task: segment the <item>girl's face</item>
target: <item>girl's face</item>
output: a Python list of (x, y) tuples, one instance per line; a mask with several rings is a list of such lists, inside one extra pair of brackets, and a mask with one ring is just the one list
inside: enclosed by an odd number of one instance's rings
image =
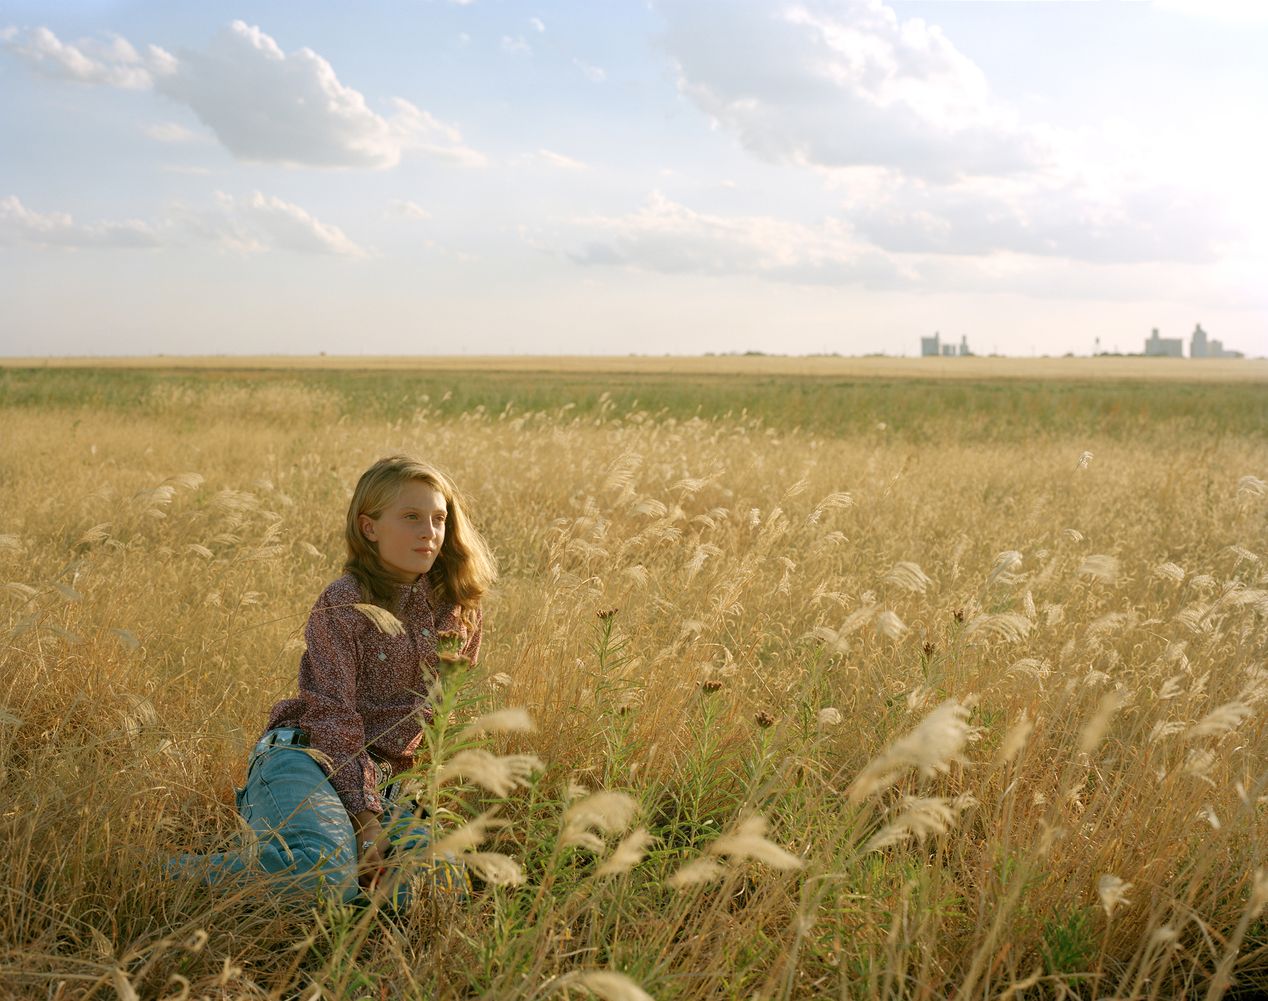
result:
[(376, 544), (379, 557), (386, 567), (401, 580), (411, 581), (432, 568), (444, 541), (448, 511), (444, 495), (429, 483), (411, 479), (404, 485), (395, 501), (376, 519), (365, 514), (359, 515), (359, 524), (365, 537)]

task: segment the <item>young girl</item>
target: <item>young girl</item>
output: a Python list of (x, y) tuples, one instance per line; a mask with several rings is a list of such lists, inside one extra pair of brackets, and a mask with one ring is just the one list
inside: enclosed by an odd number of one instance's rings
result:
[[(260, 840), (256, 860), (236, 851), (207, 856), (203, 881), (214, 883), (253, 871), (274, 874), (303, 895), (323, 890), (349, 902), (374, 883), (388, 854), (405, 855), (425, 842), (422, 824), (408, 822), (403, 805), (395, 804), (392, 777), (413, 766), (423, 722), (432, 719), (427, 695), (437, 671), (437, 633), (455, 632), (464, 638), (460, 652), (474, 663), (482, 640), (481, 600), (497, 573), (486, 543), (467, 519), (459, 492), (440, 471), (408, 455), (381, 458), (360, 477), (347, 512), (345, 573), (318, 596), (305, 626), (306, 649), (299, 664), (298, 695), (273, 705), (264, 733), (250, 754), (246, 785), (236, 793), (238, 810)], [(375, 604), (390, 610), (404, 626), (403, 635), (386, 635), (355, 604)], [(468, 880), (460, 868), (441, 862), (432, 869), (433, 883), (463, 893)], [(173, 872), (186, 872), (195, 857), (183, 856), (173, 864)]]

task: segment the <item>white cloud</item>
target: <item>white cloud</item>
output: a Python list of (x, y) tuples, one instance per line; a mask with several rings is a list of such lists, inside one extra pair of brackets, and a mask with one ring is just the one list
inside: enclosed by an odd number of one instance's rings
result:
[(46, 27), (7, 40), (4, 44), (43, 72), (88, 82), (135, 89), (149, 88), (190, 108), (232, 154), (241, 160), (304, 166), (384, 169), (396, 166), (407, 151), (472, 167), (486, 163), (484, 155), (465, 145), (459, 131), (401, 97), (387, 101), (394, 112), (387, 118), (370, 109), (362, 93), (340, 82), (330, 63), (307, 47), (287, 54), (267, 32), (235, 20), (203, 50), (181, 50), (178, 58), (150, 45), (148, 57), (140, 57), (129, 43), (116, 36), (108, 47), (65, 46)]
[(169, 212), (165, 223), (173, 243), (206, 243), (241, 254), (253, 254), (276, 250), (285, 250), (298, 253), (358, 257), (366, 256), (367, 252), (351, 240), (339, 227), (321, 222), (300, 206), (257, 191), (244, 198), (217, 191), (211, 207), (193, 206), (178, 202)]
[(0, 243), (23, 243), (51, 247), (81, 248), (104, 247), (139, 248), (160, 246), (162, 240), (156, 229), (141, 221), (133, 220), (87, 224), (76, 223), (70, 214), (62, 212), (42, 213), (26, 208), (17, 196), (0, 197)]
[(49, 77), (142, 91), (151, 87), (155, 78), (170, 71), (174, 61), (172, 56), (157, 46), (149, 45), (144, 56), (126, 40), (114, 34), (106, 44), (86, 38), (74, 44), (63, 42), (47, 27), (39, 27), (25, 31), (9, 26), (0, 36), (5, 48), (16, 54), (38, 72)]
[(1078, 180), (1049, 179), (966, 181), (944, 187), (899, 178), (846, 210), (857, 232), (885, 250), (906, 253), (980, 255), (1003, 252), (1062, 257), (1097, 263), (1124, 263), (1150, 261), (1209, 262), (1217, 258), (1220, 245), (1233, 235), (1217, 205), (1200, 193), (1152, 184), (1122, 185), (1122, 194), (1100, 191)]
[(531, 53), (531, 48), (522, 36), (516, 36), (502, 35), (500, 42), (500, 46), (503, 51), (512, 54)]
[(61, 212), (40, 213), (27, 208), (15, 195), (0, 199), (0, 242), (71, 248), (155, 248), (207, 244), (247, 255), (281, 249), (301, 253), (362, 257), (368, 254), (338, 227), (320, 221), (298, 205), (256, 191), (245, 198), (217, 192), (212, 206), (194, 206), (176, 202), (157, 224), (133, 220), (87, 224), (76, 223), (70, 214)]
[(845, 211), (856, 233), (882, 250), (905, 254), (984, 255), (1007, 252), (1103, 263), (1154, 261), (1210, 262), (1238, 235), (1218, 197), (1199, 186), (1165, 182), (1158, 174), (1158, 159), (1143, 161), (1136, 149), (1113, 153), (1092, 137), (1020, 122), (992, 91), (982, 71), (936, 26), (917, 18), (905, 18), (881, 0), (812, 0), (780, 5), (733, 4), (695, 0), (655, 0), (666, 20), (665, 46), (678, 67), (680, 90), (759, 158), (813, 169), (828, 186), (854, 190)]
[(391, 216), (414, 221), (425, 221), (431, 219), (431, 213), (423, 207), (410, 200), (394, 200), (389, 203), (388, 212)]
[(589, 64), (577, 58), (573, 58), (573, 63), (582, 73), (587, 79), (594, 83), (601, 83), (605, 81), (607, 75), (605, 70), (601, 67)]
[(170, 122), (155, 123), (144, 126), (142, 130), (147, 137), (155, 141), (165, 143), (183, 143), (197, 141), (203, 138), (178, 123)]
[(543, 33), (546, 31), (546, 27), (543, 21), (537, 17), (530, 17), (528, 23), (533, 29), (539, 33)]
[(772, 280), (804, 284), (863, 284), (885, 288), (905, 284), (913, 278), (882, 254), (858, 243), (841, 223), (830, 220), (817, 228), (766, 217), (725, 217), (700, 213), (653, 192), (639, 211), (620, 217), (588, 217), (571, 220), (583, 247), (568, 256), (582, 265), (617, 265), (670, 274), (750, 275)]
[(268, 34), (236, 20), (203, 52), (181, 51), (179, 70), (158, 80), (158, 91), (187, 104), (233, 154), (241, 159), (312, 166), (389, 168), (398, 164), (404, 151), (412, 149), (457, 163), (472, 164), (483, 162), (482, 156), (464, 145), (458, 132), (400, 97), (390, 102), (397, 112), (388, 120), (369, 109), (362, 93), (341, 83), (329, 63), (308, 47), (286, 55)]
[(567, 170), (584, 170), (589, 168), (587, 164), (574, 158), (544, 148), (537, 151), (536, 156), (541, 160), (554, 167)]
[(925, 177), (951, 178), (965, 174), (1006, 174), (1032, 167), (1045, 160), (1042, 144), (992, 95), (982, 71), (937, 28), (918, 18), (902, 19), (880, 0), (844, 4), (830, 0), (809, 0), (792, 6), (692, 0), (656, 0), (668, 26), (663, 41), (678, 70), (680, 90), (721, 126), (733, 131), (747, 150), (768, 161), (823, 166), (882, 165)]
[(346, 236), (339, 227), (323, 223), (299, 206), (273, 196), (266, 196), (258, 191), (246, 198), (238, 198), (217, 192), (217, 200), (223, 207), (226, 216), (240, 222), (248, 229), (260, 235), (263, 246), (304, 253), (327, 254), (357, 257), (365, 256), (366, 252)]
[(527, 243), (547, 252), (562, 246), (569, 260), (584, 266), (615, 266), (665, 274), (752, 277), (780, 283), (901, 290), (922, 294), (1012, 294), (1036, 299), (1106, 301), (1219, 301), (1234, 307), (1263, 307), (1263, 292), (1249, 293), (1249, 284), (1235, 276), (1216, 282), (1205, 267), (1179, 260), (1115, 260), (1092, 263), (1071, 258), (1005, 250), (979, 254), (949, 254), (908, 246), (894, 249), (870, 243), (844, 219), (828, 219), (814, 226), (761, 216), (724, 216), (699, 212), (654, 192), (637, 212), (615, 217), (598, 216), (572, 219), (567, 232), (544, 235), (521, 234)]
[(564, 154), (542, 148), (530, 153), (526, 152), (514, 156), (508, 161), (512, 166), (521, 167), (530, 167), (543, 165), (556, 169), (574, 171), (589, 170), (589, 164)]

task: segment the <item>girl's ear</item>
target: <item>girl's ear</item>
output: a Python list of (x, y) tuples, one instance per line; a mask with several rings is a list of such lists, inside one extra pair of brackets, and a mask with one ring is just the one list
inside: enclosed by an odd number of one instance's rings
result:
[(373, 519), (364, 514), (359, 516), (359, 526), (363, 536), (371, 541), (377, 541), (375, 537), (375, 525)]

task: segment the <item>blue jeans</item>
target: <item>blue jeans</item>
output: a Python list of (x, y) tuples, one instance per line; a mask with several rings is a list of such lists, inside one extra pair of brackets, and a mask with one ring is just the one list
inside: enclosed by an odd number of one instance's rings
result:
[[(166, 862), (165, 871), (170, 878), (195, 878), (208, 885), (225, 885), (266, 878), (285, 896), (305, 900), (318, 896), (346, 903), (369, 902), (357, 881), (358, 859), (355, 832), (349, 815), (322, 768), (303, 747), (269, 743), (271, 731), (257, 743), (248, 760), (246, 784), (234, 794), (238, 811), (254, 834), (254, 843), (234, 851), (205, 854), (183, 854)], [(401, 910), (414, 896), (410, 878), (421, 869), (432, 889), (453, 894), (455, 899), (468, 900), (471, 884), (463, 864), (452, 856), (428, 859), (421, 853), (430, 843), (430, 827), (427, 820), (385, 798), (383, 825), (391, 845), (386, 861), (387, 905)]]

